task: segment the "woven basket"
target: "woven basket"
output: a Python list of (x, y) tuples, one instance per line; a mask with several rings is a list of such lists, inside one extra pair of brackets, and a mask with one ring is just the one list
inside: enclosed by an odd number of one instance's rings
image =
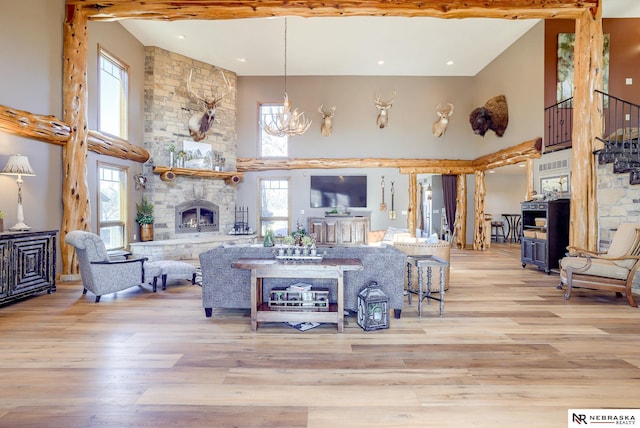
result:
[[(449, 242), (441, 240), (436, 244), (428, 244), (424, 242), (420, 242), (415, 238), (412, 240), (405, 240), (394, 243), (394, 246), (403, 252), (408, 255), (434, 255), (450, 263), (450, 255), (451, 245)], [(440, 268), (432, 268), (432, 290), (438, 292), (439, 288)], [(445, 267), (445, 290), (449, 289), (450, 266)], [(412, 284), (417, 284), (416, 269), (412, 269)], [(406, 271), (405, 269), (405, 284), (406, 282)]]

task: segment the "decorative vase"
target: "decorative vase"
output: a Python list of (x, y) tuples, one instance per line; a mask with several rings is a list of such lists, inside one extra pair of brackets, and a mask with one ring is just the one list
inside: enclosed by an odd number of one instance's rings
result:
[(3, 219), (0, 219), (0, 232), (3, 232), (4, 230)]
[(169, 155), (170, 155), (169, 166), (173, 168), (174, 166), (175, 168), (175, 154), (174, 152), (170, 152)]
[(313, 257), (317, 256), (317, 249), (314, 247), (313, 246), (310, 250), (310, 255)]
[(284, 256), (285, 254), (285, 248), (282, 248), (282, 247), (278, 249), (278, 255), (280, 256)]
[(268, 231), (267, 231), (264, 238), (263, 245), (265, 247), (272, 247), (274, 246), (273, 233), (271, 233)]
[(153, 241), (154, 237), (153, 226), (153, 224), (141, 224), (140, 227), (140, 241), (144, 242), (149, 241)]

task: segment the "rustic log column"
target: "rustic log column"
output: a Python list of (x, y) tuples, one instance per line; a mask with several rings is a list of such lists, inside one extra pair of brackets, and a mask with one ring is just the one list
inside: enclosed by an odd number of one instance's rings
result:
[(595, 90), (602, 90), (603, 85), (602, 68), (603, 41), (601, 11), (600, 3), (593, 13), (586, 11), (576, 20), (576, 35), (574, 53), (574, 94), (573, 123), (580, 126), (574, 126), (572, 136), (572, 157), (570, 225), (569, 245), (593, 251), (598, 249), (597, 234), (598, 228), (597, 205), (597, 177), (595, 156), (593, 154), (596, 138), (601, 132), (602, 120), (601, 106)]
[(453, 230), (453, 241), (455, 248), (464, 249), (466, 245), (466, 205), (467, 201), (466, 192), (466, 174), (459, 174), (457, 178), (457, 190), (456, 188), (457, 197), (456, 212)]
[(534, 182), (533, 159), (526, 160), (526, 195), (525, 200), (530, 201), (533, 196), (534, 187)]
[(486, 250), (488, 246), (486, 240), (485, 221), (484, 217), (485, 209), (484, 210), (486, 190), (485, 181), (485, 173), (483, 170), (475, 171), (475, 184), (474, 207), (474, 238), (473, 249), (482, 251)]
[(408, 188), (409, 196), (409, 203), (407, 215), (407, 226), (411, 237), (416, 237), (416, 215), (418, 210), (416, 209), (417, 203), (417, 174), (411, 173), (409, 176), (409, 184)]
[(62, 262), (62, 275), (77, 275), (79, 271), (76, 257), (73, 247), (65, 244), (64, 239), (68, 232), (74, 230), (83, 230), (88, 231), (90, 227), (90, 208), (88, 194), (87, 171), (86, 167), (88, 126), (87, 111), (88, 100), (86, 71), (87, 67), (87, 18), (79, 6), (67, 6), (64, 24), (63, 105), (63, 121), (71, 126), (72, 131), (69, 140), (63, 150), (63, 178), (62, 193), (63, 213), (60, 239)]

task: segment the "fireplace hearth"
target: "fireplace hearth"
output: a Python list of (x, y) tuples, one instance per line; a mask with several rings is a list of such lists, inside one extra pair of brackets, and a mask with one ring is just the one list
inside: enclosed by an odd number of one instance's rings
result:
[(215, 232), (219, 231), (219, 206), (206, 200), (196, 199), (198, 200), (187, 201), (176, 206), (175, 211), (175, 234), (185, 233), (208, 232)]

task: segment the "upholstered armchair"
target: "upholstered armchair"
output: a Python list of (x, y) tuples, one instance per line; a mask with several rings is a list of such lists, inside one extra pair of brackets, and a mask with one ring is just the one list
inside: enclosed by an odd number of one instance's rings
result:
[[(143, 284), (145, 280), (145, 267), (156, 269), (149, 263), (145, 266), (146, 258), (142, 258), (122, 260), (110, 260), (105, 245), (99, 236), (90, 232), (76, 230), (68, 233), (65, 238), (65, 242), (74, 247), (78, 258), (80, 273), (84, 288), (83, 295), (89, 290), (96, 296), (95, 303), (99, 302), (102, 295), (112, 293)], [(147, 269), (147, 282), (155, 277), (160, 272), (151, 272)]]
[(637, 307), (632, 291), (632, 285), (635, 274), (640, 267), (640, 225), (632, 224), (621, 224), (613, 236), (608, 252), (595, 253), (568, 246), (568, 255), (560, 260), (560, 272), (561, 282), (558, 288), (567, 287), (564, 298), (569, 299), (574, 287), (596, 290), (614, 291), (618, 295), (625, 294), (630, 306)]

